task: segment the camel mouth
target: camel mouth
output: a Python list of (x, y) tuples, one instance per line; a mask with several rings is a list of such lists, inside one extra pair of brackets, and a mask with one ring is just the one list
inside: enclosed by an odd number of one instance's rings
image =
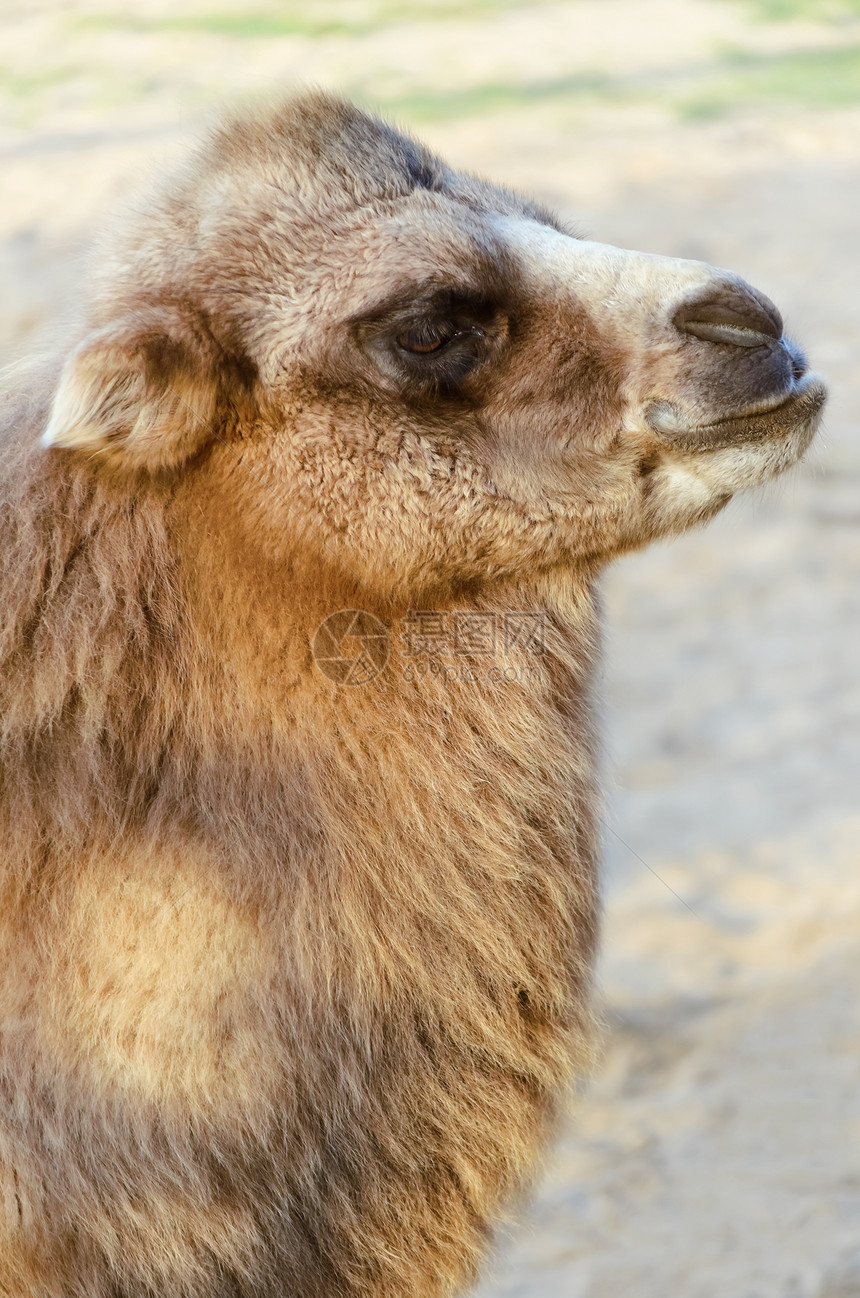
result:
[[(742, 421), (752, 419), (760, 415), (769, 415), (790, 406), (800, 398), (804, 397), (812, 390), (817, 390), (822, 406), (827, 396), (827, 390), (823, 378), (804, 364), (795, 368), (787, 388), (780, 390), (760, 399), (739, 411), (725, 418), (714, 422), (715, 425), (733, 421)], [(712, 426), (708, 424), (702, 427)]]
[(828, 397), (828, 389), (822, 377), (814, 371), (805, 368), (798, 377), (792, 376), (788, 390), (784, 389), (758, 401), (753, 405), (714, 420), (695, 422), (675, 403), (660, 401), (651, 403), (644, 412), (645, 422), (663, 441), (674, 449), (686, 451), (704, 451), (774, 440), (786, 436), (799, 435), (803, 443), (800, 454), (812, 439)]

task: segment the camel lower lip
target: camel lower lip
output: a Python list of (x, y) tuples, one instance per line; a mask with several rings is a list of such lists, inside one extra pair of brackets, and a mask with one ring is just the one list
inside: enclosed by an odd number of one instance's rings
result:
[(672, 403), (657, 402), (646, 409), (645, 418), (648, 425), (663, 440), (680, 449), (703, 450), (746, 442), (764, 440), (789, 430), (784, 419), (780, 418), (781, 411), (790, 414), (791, 426), (801, 426), (819, 414), (827, 399), (827, 389), (820, 375), (810, 370), (793, 382), (791, 388), (751, 407), (705, 423), (688, 422), (682, 409)]

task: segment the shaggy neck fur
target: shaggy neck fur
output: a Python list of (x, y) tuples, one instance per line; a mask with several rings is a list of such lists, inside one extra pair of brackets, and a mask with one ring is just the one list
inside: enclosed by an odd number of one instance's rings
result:
[[(27, 454), (7, 487), (2, 546), (7, 565), (2, 757), (4, 909), (18, 970), (46, 959), (61, 991), (34, 1003), (26, 976), (7, 975), (5, 998), (38, 1020), (54, 1052), (52, 1105), (69, 1114), (103, 1153), (90, 1185), (99, 1223), (86, 1245), (70, 1226), (65, 1251), (98, 1294), (105, 1256), (132, 1294), (141, 1275), (169, 1291), (207, 1294), (215, 1276), (247, 1273), (253, 1294), (269, 1267), (278, 1269), (280, 1292), (416, 1294), (453, 1290), (471, 1270), (502, 1204), (529, 1176), (572, 1062), (585, 1048), (585, 993), (595, 934), (593, 740), (587, 701), (595, 632), (589, 585), (571, 574), (462, 592), (454, 608), (545, 613), (547, 653), (520, 659), (521, 680), (410, 679), (398, 625), (410, 602), (381, 598), (332, 567), (303, 582), (301, 555), (273, 572), (223, 524), (207, 523), (195, 492), (155, 479), (130, 491), (81, 460), (37, 467)], [(311, 661), (312, 631), (332, 609), (358, 606), (392, 624), (392, 657), (377, 680), (353, 690), (332, 685)], [(120, 1096), (135, 1136), (147, 1145), (146, 1196), (172, 1227), (162, 1248), (147, 1237), (137, 1250), (113, 1182), (142, 1175), (109, 1122)], [(28, 1214), (57, 1213), (80, 1169), (56, 1161), (38, 1139), (25, 1165), (4, 1149)], [(23, 1034), (1, 1078), (14, 1096), (31, 1047)], [(400, 1250), (383, 1249), (395, 1202), (409, 1203)], [(189, 1164), (195, 1167), (191, 1203), (176, 1200), (168, 1185)], [(286, 1204), (311, 1205), (312, 1221), (284, 1223)], [(8, 1266), (27, 1274), (29, 1252), (10, 1245)], [(218, 1203), (202, 1250), (198, 1221)], [(53, 896), (63, 913), (45, 920), (44, 900)], [(346, 1201), (362, 1203), (361, 1219), (343, 1213)], [(258, 1203), (261, 1167), (269, 1201)]]

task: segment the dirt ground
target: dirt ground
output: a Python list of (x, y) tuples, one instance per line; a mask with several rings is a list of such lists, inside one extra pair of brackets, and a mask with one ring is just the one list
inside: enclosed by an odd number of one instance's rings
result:
[(606, 577), (606, 920), (599, 983), (606, 1028), (601, 1064), (578, 1099), (536, 1200), (503, 1247), (480, 1295), (495, 1298), (860, 1298), (860, 370), (855, 360), (860, 342), (860, 6), (834, 0), (575, 0), (552, 4), (498, 0), (241, 5), (107, 0), (8, 0), (0, 9), (0, 362), (47, 344), (56, 321), (73, 309), (93, 232), (148, 171), (183, 147), (215, 104), (311, 81), (345, 90), (415, 128), (454, 163), (540, 194), (602, 241), (705, 260), (736, 269), (771, 295), (833, 389), (824, 432), (804, 467), (763, 496), (737, 501), (709, 529), (619, 563)]

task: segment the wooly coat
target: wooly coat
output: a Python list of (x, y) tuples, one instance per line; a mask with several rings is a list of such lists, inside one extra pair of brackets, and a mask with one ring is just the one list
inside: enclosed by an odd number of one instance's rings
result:
[(812, 438), (825, 393), (767, 300), (729, 272), (580, 241), (539, 205), (451, 170), (419, 145), (345, 103), (314, 94), (228, 122), (128, 218), (100, 255), (73, 349), (3, 398), (0, 552), (0, 1293), (13, 1298), (335, 1298), (454, 1295), (473, 1280), (496, 1223), (531, 1177), (568, 1084), (588, 1063), (590, 975), (597, 929), (595, 743), (590, 697), (599, 634), (594, 579), (610, 557), (713, 516), (733, 494), (794, 464)]

